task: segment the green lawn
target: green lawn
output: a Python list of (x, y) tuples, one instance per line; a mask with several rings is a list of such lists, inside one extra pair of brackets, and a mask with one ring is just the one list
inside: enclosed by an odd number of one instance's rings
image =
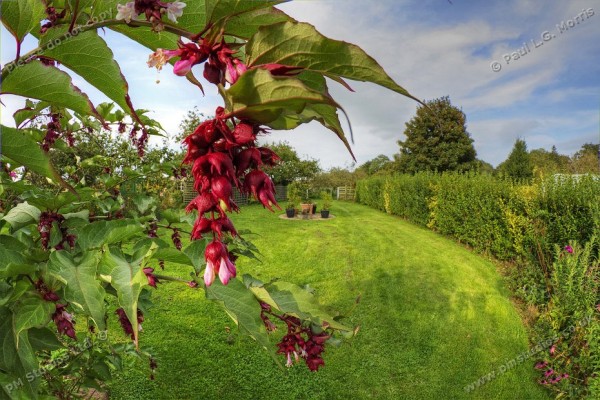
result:
[[(174, 284), (161, 285), (153, 297), (156, 305), (143, 324), (142, 343), (152, 348), (158, 359), (159, 370), (154, 381), (149, 381), (146, 363), (137, 365), (121, 375), (111, 386), (111, 398), (124, 399), (388, 399), (549, 399), (548, 395), (536, 384), (533, 368), (534, 359), (528, 359), (468, 394), (466, 386), (527, 351), (526, 333), (493, 264), (449, 240), (399, 219), (356, 204), (335, 201), (332, 212), (337, 218), (326, 221), (285, 221), (257, 206), (244, 207), (241, 214), (232, 217), (238, 229), (250, 229), (257, 234), (249, 237), (262, 251), (263, 263), (238, 259), (238, 270), (266, 280), (276, 277), (315, 288), (321, 302), (341, 311), (350, 310), (359, 294), (362, 300), (345, 323), (360, 326), (359, 335), (339, 348), (328, 348), (325, 354), (326, 367), (314, 374), (301, 364), (281, 371), (267, 353), (250, 339), (237, 335), (235, 326), (217, 304), (204, 300), (203, 292)], [(173, 265), (167, 265), (166, 271), (185, 271)]]

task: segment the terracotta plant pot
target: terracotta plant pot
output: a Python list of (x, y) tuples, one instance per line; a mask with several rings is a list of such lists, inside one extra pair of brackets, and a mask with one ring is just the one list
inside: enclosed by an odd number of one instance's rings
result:
[(302, 203), (301, 206), (302, 213), (306, 212), (310, 214), (311, 212), (312, 214), (312, 208), (313, 204), (311, 203)]

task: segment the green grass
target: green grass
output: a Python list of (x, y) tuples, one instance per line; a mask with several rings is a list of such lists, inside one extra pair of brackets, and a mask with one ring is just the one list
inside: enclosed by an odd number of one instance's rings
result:
[[(526, 331), (493, 264), (445, 238), (396, 218), (356, 204), (335, 202), (331, 212), (337, 217), (327, 221), (285, 221), (257, 206), (244, 207), (241, 214), (232, 216), (238, 229), (249, 228), (257, 234), (249, 237), (261, 250), (263, 263), (238, 259), (238, 270), (266, 280), (276, 277), (315, 288), (321, 302), (343, 312), (352, 308), (357, 297), (361, 296), (360, 303), (345, 323), (360, 326), (359, 335), (339, 348), (329, 347), (325, 354), (326, 366), (315, 374), (299, 364), (290, 369), (280, 370), (267, 353), (251, 340), (238, 334), (235, 326), (217, 305), (204, 299), (203, 292), (172, 284), (160, 285), (153, 297), (156, 305), (143, 324), (142, 343), (152, 348), (158, 359), (159, 370), (154, 381), (149, 381), (147, 365), (139, 363), (119, 376), (111, 385), (111, 399), (364, 399), (549, 399), (548, 395), (535, 382), (532, 358), (469, 393), (463, 388), (528, 350)], [(184, 274), (184, 268), (167, 265), (167, 270)]]

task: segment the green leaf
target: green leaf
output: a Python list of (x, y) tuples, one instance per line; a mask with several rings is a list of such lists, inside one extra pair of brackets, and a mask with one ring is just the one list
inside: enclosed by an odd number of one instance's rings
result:
[(56, 335), (51, 329), (45, 328), (33, 328), (28, 330), (29, 341), (30, 341), (32, 348), (38, 351), (44, 350), (45, 351), (51, 351), (58, 350), (64, 348), (64, 347)]
[(0, 127), (0, 135), (2, 155), (19, 165), (22, 165), (34, 172), (52, 179), (56, 179), (56, 173), (51, 164), (48, 156), (40, 147), (38, 143), (22, 131), (2, 125)]
[[(319, 122), (324, 126), (334, 132), (342, 141), (351, 154), (354, 156), (340, 122), (337, 112), (337, 107), (327, 104), (308, 104), (301, 113), (282, 113), (281, 117), (269, 125), (274, 129), (289, 130), (295, 128), (301, 124), (315, 120)], [(328, 90), (325, 78), (321, 74), (310, 71), (304, 71), (296, 77), (308, 87), (328, 96)]]
[(182, 214), (180, 210), (167, 209), (161, 211), (161, 216), (170, 224), (174, 224), (178, 223), (182, 221)]
[(144, 214), (152, 208), (150, 207), (156, 203), (155, 198), (151, 196), (147, 196), (143, 194), (137, 194), (134, 196), (132, 196), (132, 201), (136, 207), (139, 212), (143, 215)]
[(13, 317), (13, 322), (15, 335), (17, 338), (17, 349), (19, 346), (19, 334), (24, 331), (31, 328), (41, 328), (46, 326), (51, 319), (52, 314), (55, 310), (55, 306), (53, 302), (48, 302), (36, 296), (37, 297), (30, 297), (22, 300), (17, 303)]
[(20, 275), (28, 275), (32, 274), (37, 271), (37, 264), (14, 263), (10, 263), (4, 267), (0, 267), (0, 278), (5, 279), (19, 276)]
[(28, 99), (27, 98), (25, 107), (16, 111), (13, 115), (15, 122), (15, 126), (20, 127), (23, 122), (27, 120), (31, 120), (35, 118), (42, 110), (50, 106), (50, 104), (46, 102), (37, 102), (35, 103)]
[(323, 310), (311, 293), (294, 284), (282, 281), (278, 281), (265, 284), (245, 274), (244, 280), (256, 296), (262, 301), (276, 308), (285, 313), (296, 316), (301, 319), (310, 321), (320, 326), (326, 323), (332, 328), (340, 331), (351, 332), (352, 328), (347, 327), (337, 322), (333, 317)]
[[(234, 18), (236, 16), (260, 9), (270, 8), (278, 4), (285, 2), (285, 0), (277, 0), (273, 1), (265, 0), (255, 0), (251, 1), (247, 0), (237, 0), (233, 1), (229, 0), (208, 0), (206, 3), (206, 15), (211, 17), (207, 17), (207, 22), (215, 22), (223, 18), (226, 19)], [(226, 31), (228, 33), (227, 28)]]
[(75, 219), (81, 219), (85, 221), (89, 221), (89, 210), (86, 209), (78, 212), (70, 213), (66, 213), (62, 216), (66, 219), (64, 220)]
[[(178, 36), (164, 31), (159, 33), (151, 31), (147, 28), (133, 28), (126, 25), (117, 25), (110, 28), (112, 30), (120, 33), (154, 51), (159, 48), (168, 49), (176, 49), (177, 47)], [(184, 8), (184, 14), (187, 9), (188, 7)], [(144, 67), (142, 64), (140, 67)]]
[(77, 232), (77, 243), (84, 249), (98, 248), (106, 244), (110, 244), (119, 242), (141, 234), (143, 230), (142, 226), (137, 222), (129, 220), (112, 220), (110, 221), (98, 221), (85, 226)]
[[(27, 249), (28, 246), (24, 243), (20, 241), (16, 238), (12, 236), (8, 235), (0, 235), (0, 248), (4, 247), (5, 248), (13, 251), (22, 252)], [(1, 262), (0, 265), (2, 265)]]
[(222, 302), (225, 309), (230, 316), (237, 324), (240, 330), (253, 338), (271, 354), (279, 365), (279, 361), (275, 354), (274, 350), (270, 343), (264, 323), (260, 317), (261, 311), (261, 307), (254, 295), (239, 279), (231, 279), (227, 285), (223, 285), (217, 278), (212, 285), (206, 288), (206, 294), (208, 299)]
[(301, 113), (307, 105), (320, 104), (327, 104), (337, 107), (336, 103), (329, 97), (304, 85), (299, 79), (287, 77), (276, 77), (264, 69), (256, 69), (245, 72), (224, 94), (228, 110), (234, 115), (241, 119), (246, 118), (268, 125), (287, 113)]
[(48, 31), (40, 40), (40, 47), (53, 41), (58, 44), (43, 52), (44, 56), (54, 59), (70, 69), (95, 87), (120, 106), (123, 110), (127, 110), (131, 113), (136, 113), (128, 101), (128, 85), (122, 73), (118, 64), (114, 59), (114, 54), (103, 39), (94, 31), (86, 31), (74, 36), (67, 33), (67, 28), (57, 28)]
[(67, 251), (58, 251), (52, 253), (50, 257), (49, 269), (66, 283), (65, 292), (65, 298), (73, 306), (92, 318), (101, 331), (106, 329), (104, 320), (106, 312), (104, 303), (105, 295), (105, 291), (96, 275), (99, 262), (101, 257), (101, 252), (93, 251), (86, 252), (82, 258), (75, 261)]
[(46, 101), (58, 106), (62, 106), (84, 115), (96, 115), (95, 109), (87, 96), (78, 89), (72, 85), (71, 77), (65, 72), (60, 70), (56, 67), (43, 65), (40, 61), (35, 60), (21, 66), (18, 66), (8, 73), (4, 79), (0, 94), (13, 94), (30, 98)]
[(183, 15), (178, 20), (177, 27), (193, 33), (197, 33), (203, 29), (207, 22), (207, 7), (210, 7), (210, 3), (215, 0), (199, 0), (195, 1), (190, 1), (186, 2), (186, 6), (183, 10)]
[(17, 356), (16, 351), (16, 346), (14, 340), (14, 335), (12, 327), (12, 314), (8, 308), (4, 307), (0, 307), (0, 370), (9, 371), (16, 369)]
[(16, 39), (19, 43), (23, 41), (24, 37), (34, 29), (39, 29), (41, 20), (45, 19), (46, 15), (45, 10), (46, 7), (42, 0), (3, 0), (0, 5), (0, 13), (1, 21)]
[(396, 83), (373, 58), (368, 55), (358, 46), (341, 41), (330, 39), (322, 35), (310, 24), (292, 21), (279, 23), (273, 25), (261, 27), (257, 33), (251, 38), (246, 47), (247, 63), (250, 67), (273, 63), (300, 67), (320, 73), (330, 78), (338, 81), (342, 77), (354, 80), (375, 83), (418, 101), (407, 91)]
[[(22, 332), (19, 336), (17, 341), (13, 328), (13, 320), (14, 316), (8, 308), (0, 307), (0, 370), (9, 372), (18, 379), (21, 378), (23, 385), (9, 392), (11, 399), (27, 399), (36, 398), (39, 379), (30, 380), (26, 379), (26, 374), (36, 370), (39, 366), (36, 358), (28, 339), (27, 332)], [(12, 379), (10, 384), (17, 379)], [(20, 340), (21, 346), (18, 346)]]
[(11, 285), (4, 281), (0, 281), (0, 307), (7, 303), (14, 290), (12, 286), (13, 285)]
[(26, 263), (23, 254), (19, 250), (6, 247), (4, 244), (0, 244), (0, 276), (5, 277), (4, 274), (7, 273), (8, 267), (15, 264), (19, 264)]
[(225, 28), (225, 34), (244, 39), (248, 39), (255, 34), (259, 27), (286, 21), (292, 21), (293, 19), (279, 9), (272, 7), (258, 9), (231, 17), (226, 21)]
[(183, 253), (187, 255), (195, 269), (196, 273), (200, 273), (205, 269), (206, 263), (204, 255), (204, 251), (207, 244), (207, 240), (195, 240), (190, 243), (187, 247), (183, 249)]
[(71, 205), (76, 202), (80, 200), (76, 195), (70, 192), (52, 193), (54, 192), (43, 192), (39, 193), (36, 193), (30, 196), (25, 197), (27, 202), (41, 209), (54, 210), (59, 211), (63, 206)]
[(143, 287), (147, 285), (147, 279), (142, 268), (142, 263), (146, 257), (150, 257), (153, 254), (147, 252), (140, 257), (133, 259), (129, 259), (117, 249), (111, 248), (109, 251), (105, 252), (102, 261), (102, 271), (110, 276), (110, 284), (116, 290), (119, 305), (123, 308), (132, 326), (134, 334), (134, 342), (138, 345), (138, 325), (137, 318), (138, 300)]
[(11, 226), (14, 232), (28, 225), (35, 223), (39, 221), (41, 215), (41, 211), (35, 207), (25, 202), (19, 204), (15, 207), (10, 210), (3, 218), (3, 220), (7, 221)]
[(153, 256), (154, 259), (163, 260), (167, 262), (171, 262), (180, 264), (184, 265), (193, 266), (193, 264), (188, 255), (183, 252), (173, 248), (161, 248), (156, 251)]

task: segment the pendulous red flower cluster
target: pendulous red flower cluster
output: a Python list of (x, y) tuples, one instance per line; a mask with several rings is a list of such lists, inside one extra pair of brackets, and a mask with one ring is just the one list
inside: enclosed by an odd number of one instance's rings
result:
[(68, 306), (64, 304), (56, 304), (56, 309), (52, 316), (52, 319), (55, 323), (58, 329), (59, 333), (64, 334), (72, 338), (72, 339), (76, 339), (74, 327), (73, 316), (64, 309)]
[(286, 366), (291, 367), (294, 361), (298, 362), (302, 358), (311, 371), (317, 371), (319, 367), (325, 364), (321, 354), (325, 351), (325, 343), (331, 336), (325, 331), (316, 333), (309, 327), (302, 326), (302, 321), (298, 318), (287, 314), (279, 315), (273, 312), (270, 305), (260, 301), (262, 310), (261, 317), (266, 328), (270, 332), (274, 331), (276, 327), (266, 314), (276, 317), (287, 324), (287, 333), (278, 344), (278, 353), (285, 355), (287, 359)]
[(40, 219), (38, 225), (38, 230), (40, 234), (42, 246), (44, 250), (48, 250), (51, 236), (51, 230), (55, 221), (61, 234), (61, 240), (53, 248), (57, 250), (61, 250), (65, 248), (65, 243), (69, 245), (72, 249), (75, 245), (76, 236), (69, 233), (67, 227), (62, 226), (65, 220), (64, 216), (58, 213), (48, 212), (41, 212)]
[[(134, 335), (133, 327), (124, 309), (122, 308), (118, 308), (115, 313), (116, 313), (119, 319), (119, 323), (120, 323), (125, 333), (130, 336), (133, 341)], [(144, 317), (142, 311), (138, 308), (137, 313), (138, 330), (142, 332), (142, 322), (144, 321)]]
[(263, 129), (249, 121), (237, 121), (232, 117), (225, 116), (223, 107), (218, 107), (214, 119), (202, 123), (183, 141), (187, 146), (187, 154), (183, 162), (192, 165), (192, 173), (198, 196), (192, 200), (186, 208), (187, 212), (198, 210), (198, 217), (193, 227), (192, 240), (201, 239), (206, 233), (212, 233), (213, 240), (208, 244), (205, 250), (206, 269), (204, 279), (206, 285), (211, 286), (217, 274), (223, 284), (227, 284), (231, 278), (236, 276), (235, 258), (229, 251), (223, 240), (224, 233), (234, 236), (239, 236), (226, 212), (239, 211), (233, 199), (233, 188), (237, 187), (242, 192), (254, 195), (265, 207), (272, 211), (274, 206), (279, 207), (276, 202), (274, 185), (271, 180), (259, 167), (264, 164), (273, 165), (280, 159), (275, 153), (266, 148), (257, 147), (256, 137)]

